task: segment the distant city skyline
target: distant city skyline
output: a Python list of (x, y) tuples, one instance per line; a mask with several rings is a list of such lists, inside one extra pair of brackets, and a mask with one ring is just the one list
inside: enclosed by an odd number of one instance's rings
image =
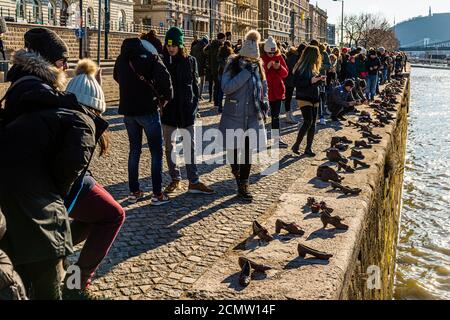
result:
[[(393, 24), (395, 19), (396, 23), (398, 23), (420, 15), (424, 16), (428, 15), (430, 5), (433, 13), (450, 12), (450, 0), (376, 0), (372, 1), (368, 0), (345, 0), (344, 7), (344, 15), (362, 13), (360, 12), (379, 13), (383, 15)], [(340, 24), (341, 18), (341, 1), (325, 0), (311, 0), (310, 3), (314, 5), (317, 3), (320, 8), (327, 10), (329, 23), (334, 24)]]

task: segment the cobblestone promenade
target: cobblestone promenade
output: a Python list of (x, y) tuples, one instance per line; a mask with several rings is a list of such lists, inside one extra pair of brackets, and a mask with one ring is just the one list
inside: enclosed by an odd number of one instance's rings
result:
[[(282, 150), (280, 156), (280, 168), (275, 174), (268, 176), (259, 174), (261, 167), (253, 166), (251, 178), (251, 189), (254, 193), (255, 198), (252, 204), (245, 204), (235, 196), (236, 189), (235, 182), (228, 165), (198, 165), (202, 181), (217, 191), (214, 195), (197, 195), (187, 194), (187, 180), (183, 181), (183, 190), (173, 195), (170, 205), (155, 207), (150, 205), (150, 194), (151, 186), (148, 147), (144, 145), (141, 161), (141, 183), (148, 196), (142, 201), (132, 205), (127, 202), (128, 189), (127, 176), (128, 141), (125, 127), (121, 116), (117, 116), (117, 107), (110, 107), (106, 113), (110, 126), (112, 147), (107, 157), (94, 160), (91, 169), (97, 180), (105, 186), (126, 210), (127, 219), (109, 254), (102, 264), (91, 287), (94, 294), (101, 298), (112, 299), (170, 299), (183, 298), (185, 293), (211, 266), (220, 261), (221, 257), (249, 235), (252, 221), (257, 218), (262, 221), (271, 215), (280, 197), (297, 178), (301, 177), (306, 168), (323, 163), (322, 153), (329, 144), (331, 135), (336, 131), (332, 128), (322, 128), (316, 138), (314, 150), (321, 153), (314, 159), (292, 157), (287, 150)], [(201, 120), (205, 129), (218, 126), (219, 117), (209, 103), (201, 106)], [(287, 125), (282, 116), (283, 139), (292, 146), (297, 131), (297, 126)], [(165, 163), (164, 172), (164, 187), (170, 182)], [(297, 118), (301, 119), (297, 110)], [(185, 178), (184, 167), (182, 171)]]

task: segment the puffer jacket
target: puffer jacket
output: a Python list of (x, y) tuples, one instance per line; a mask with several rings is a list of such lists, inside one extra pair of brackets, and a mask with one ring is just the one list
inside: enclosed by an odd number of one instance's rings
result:
[(314, 74), (310, 71), (305, 72), (301, 72), (298, 69), (294, 75), (294, 81), (296, 89), (296, 100), (308, 101), (314, 104), (319, 103), (320, 101), (319, 87), (324, 81), (319, 81), (313, 84), (311, 82), (312, 77), (316, 76), (319, 74)]
[[(257, 135), (257, 139), (250, 140), (250, 149), (264, 149), (267, 145), (265, 128), (263, 118), (259, 104), (264, 103), (268, 104), (268, 94), (267, 81), (262, 81), (260, 91), (263, 97), (260, 99), (254, 96), (255, 88), (252, 79), (252, 73), (257, 72), (257, 67), (249, 68), (242, 68), (241, 58), (238, 62), (235, 58), (230, 61), (225, 68), (221, 81), (221, 88), (226, 96), (219, 127), (224, 139), (226, 149), (240, 149), (244, 146), (238, 146), (234, 148), (227, 143), (227, 129), (235, 133), (238, 141), (244, 141), (244, 132), (251, 131)], [(237, 69), (237, 73), (232, 64), (238, 64)], [(252, 71), (247, 70), (252, 68)]]
[[(284, 100), (286, 91), (284, 80), (288, 75), (289, 72), (285, 60), (281, 54), (275, 55), (270, 58), (267, 54), (263, 54), (262, 58), (264, 65), (264, 69), (266, 74), (268, 86), (268, 97), (270, 102)], [(270, 69), (266, 66), (272, 61), (278, 61), (280, 65), (279, 70), (272, 67)]]
[[(14, 77), (13, 86), (6, 99), (6, 104), (11, 110), (23, 105), (24, 112), (0, 127), (0, 143), (2, 150), (0, 163), (0, 206), (7, 220), (8, 230), (3, 245), (14, 265), (18, 265), (60, 258), (72, 253), (72, 245), (69, 221), (64, 201), (71, 190), (80, 184), (94, 152), (96, 140), (107, 127), (107, 123), (91, 111), (77, 103), (63, 105), (58, 103), (54, 104), (48, 102), (56, 100), (48, 98), (59, 84), (54, 86), (48, 84), (59, 77), (58, 70), (36, 54), (28, 52), (20, 52), (14, 56), (15, 70), (21, 70), (20, 74), (41, 75), (27, 80)], [(30, 95), (34, 98), (26, 101), (32, 105), (26, 106), (22, 99), (8, 100), (13, 97), (25, 97)]]

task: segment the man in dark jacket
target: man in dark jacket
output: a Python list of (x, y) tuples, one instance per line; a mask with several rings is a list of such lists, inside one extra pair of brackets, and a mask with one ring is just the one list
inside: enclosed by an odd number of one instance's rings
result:
[(24, 37), (27, 50), (20, 50), (14, 54), (12, 71), (8, 75), (12, 83), (6, 95), (5, 111), (7, 118), (0, 129), (0, 143), (3, 152), (0, 158), (0, 181), (5, 182), (0, 184), (0, 205), (8, 223), (8, 231), (2, 246), (8, 254), (21, 277), (32, 298), (39, 299), (61, 299), (60, 285), (62, 278), (62, 259), (73, 252), (69, 222), (64, 200), (87, 168), (95, 148), (96, 136), (102, 134), (96, 124), (96, 116), (78, 104), (76, 98), (72, 100), (69, 96), (60, 99), (57, 89), (62, 86), (63, 70), (67, 56), (67, 48), (62, 40), (53, 32), (44, 28), (35, 28), (27, 32)]
[(354, 99), (352, 91), (355, 86), (355, 82), (351, 79), (347, 79), (343, 85), (336, 87), (332, 90), (328, 100), (329, 104), (328, 107), (331, 112), (331, 117), (332, 121), (345, 120), (344, 115), (350, 111), (354, 110), (354, 106), (359, 102)]
[(169, 202), (169, 198), (162, 191), (162, 171), (163, 143), (161, 121), (158, 109), (166, 104), (173, 98), (173, 91), (170, 76), (160, 57), (152, 52), (151, 44), (145, 43), (145, 48), (143, 41), (137, 38), (129, 38), (122, 43), (121, 52), (116, 61), (114, 69), (114, 78), (119, 84), (120, 95), (119, 114), (124, 115), (124, 122), (127, 129), (130, 145), (130, 151), (128, 164), (129, 184), (130, 192), (129, 201), (133, 203), (143, 198), (144, 194), (139, 185), (139, 163), (142, 146), (142, 134), (145, 133), (151, 154), (151, 173), (153, 192), (152, 205), (161, 205)]
[(219, 67), (217, 57), (220, 48), (225, 43), (226, 37), (224, 33), (219, 33), (217, 36), (217, 40), (214, 40), (208, 45), (204, 48), (204, 52), (207, 54), (209, 73), (214, 86), (213, 93), (214, 105), (218, 110), (219, 104), (219, 88), (218, 69)]
[(206, 72), (206, 62), (207, 56), (203, 50), (208, 45), (209, 41), (208, 37), (204, 36), (192, 47), (190, 55), (194, 57), (197, 59), (198, 73), (200, 78), (199, 99), (199, 100), (203, 100), (202, 98), (205, 78)]

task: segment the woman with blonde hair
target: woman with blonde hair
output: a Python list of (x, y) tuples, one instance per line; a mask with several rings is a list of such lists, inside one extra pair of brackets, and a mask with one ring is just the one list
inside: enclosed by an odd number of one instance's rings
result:
[(326, 80), (326, 76), (320, 75), (320, 71), (322, 64), (322, 56), (317, 46), (308, 45), (304, 50), (301, 57), (293, 69), (294, 81), (296, 88), (296, 96), (297, 104), (301, 111), (303, 116), (303, 123), (298, 133), (297, 139), (292, 148), (293, 153), (299, 154), (299, 147), (305, 135), (307, 135), (307, 142), (304, 154), (311, 157), (315, 156), (312, 150), (312, 145), (315, 133), (315, 126), (320, 100), (319, 86)]

